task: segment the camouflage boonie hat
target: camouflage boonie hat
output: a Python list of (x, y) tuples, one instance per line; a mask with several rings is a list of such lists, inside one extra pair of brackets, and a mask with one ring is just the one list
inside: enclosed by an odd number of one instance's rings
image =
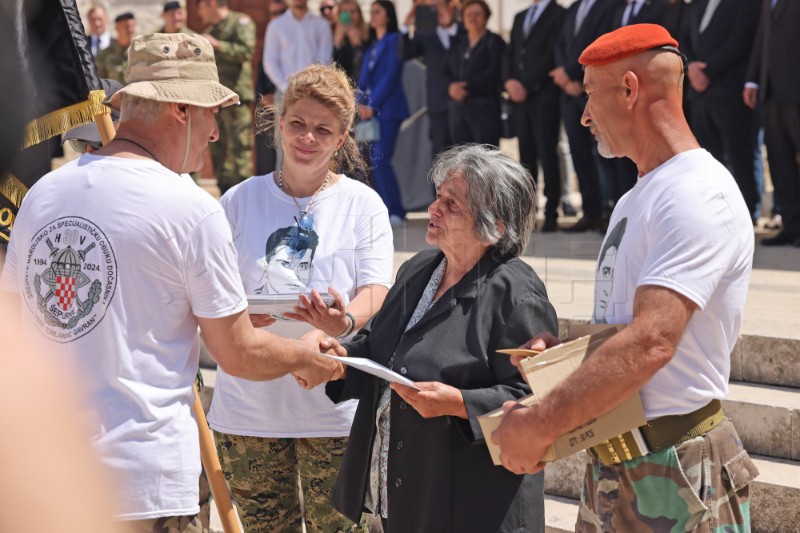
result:
[(126, 73), (127, 85), (106, 100), (107, 105), (118, 110), (123, 93), (154, 101), (172, 103), (180, 103), (202, 107), (228, 106), (239, 103), (239, 95), (220, 84), (212, 46), (206, 39), (198, 35), (158, 33), (134, 37), (128, 50), (128, 68)]

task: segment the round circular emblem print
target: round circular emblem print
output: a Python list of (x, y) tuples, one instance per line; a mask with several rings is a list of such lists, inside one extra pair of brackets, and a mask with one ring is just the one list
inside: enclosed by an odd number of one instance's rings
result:
[(44, 227), (35, 234), (27, 251), (23, 295), (35, 318), (38, 327), (47, 338), (62, 343), (76, 340), (91, 331), (103, 318), (115, 292), (117, 281), (117, 266), (114, 253), (108, 240), (100, 228), (90, 221), (79, 217), (65, 217), (56, 220)]

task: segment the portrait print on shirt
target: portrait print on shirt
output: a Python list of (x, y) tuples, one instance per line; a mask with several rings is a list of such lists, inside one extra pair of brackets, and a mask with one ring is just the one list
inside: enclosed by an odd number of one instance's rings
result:
[(37, 326), (44, 336), (53, 341), (63, 343), (74, 341), (91, 331), (102, 320), (115, 293), (117, 282), (117, 265), (113, 249), (103, 231), (92, 222), (80, 217), (62, 217), (44, 226), (33, 237), (26, 254), (23, 296), (35, 319)]
[(592, 322), (598, 324), (608, 323), (605, 316), (610, 301), (612, 297), (613, 287), (613, 279), (619, 248), (626, 230), (627, 221), (627, 217), (621, 219), (614, 227), (604, 242), (598, 259), (598, 263), (596, 275), (593, 318)]
[(267, 240), (265, 250), (265, 256), (257, 261), (262, 273), (254, 294), (292, 294), (305, 293), (313, 274), (313, 261), (319, 241), (318, 234), (312, 229), (304, 229), (297, 224), (293, 226), (280, 228), (271, 234)]

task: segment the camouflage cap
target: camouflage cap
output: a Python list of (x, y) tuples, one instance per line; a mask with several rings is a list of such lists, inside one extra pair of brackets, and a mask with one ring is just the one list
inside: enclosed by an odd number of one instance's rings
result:
[(128, 68), (126, 74), (127, 85), (105, 101), (113, 109), (119, 109), (122, 94), (127, 94), (141, 98), (161, 102), (180, 103), (203, 107), (227, 106), (239, 103), (239, 95), (220, 84), (212, 46), (206, 39), (198, 35), (157, 33), (134, 37), (128, 50)]

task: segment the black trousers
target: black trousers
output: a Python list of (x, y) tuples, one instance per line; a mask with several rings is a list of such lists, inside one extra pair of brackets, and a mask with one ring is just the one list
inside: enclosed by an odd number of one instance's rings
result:
[(800, 166), (797, 161), (800, 154), (800, 103), (768, 101), (764, 103), (763, 112), (765, 131), (765, 143), (767, 148), (768, 160), (776, 200), (780, 205), (785, 232), (796, 237), (800, 237)]
[(598, 219), (602, 214), (602, 200), (597, 169), (593, 153), (596, 149), (596, 142), (589, 129), (583, 126), (580, 121), (585, 107), (586, 100), (585, 96), (573, 97), (562, 93), (561, 98), (561, 110), (568, 139), (574, 168), (577, 174), (582, 200), (584, 217)]
[(447, 111), (440, 111), (434, 112), (428, 111), (429, 123), (429, 137), (431, 141), (432, 155), (434, 158), (453, 144), (450, 133)]
[(500, 135), (501, 131), (499, 98), (496, 102), (487, 100), (476, 101), (468, 99), (461, 103), (450, 101), (448, 111), (448, 119), (451, 139), (454, 145), (469, 143), (489, 144), (495, 146), (499, 146)]
[(557, 147), (559, 135), (560, 115), (557, 101), (534, 97), (522, 103), (514, 104), (512, 110), (512, 119), (514, 130), (518, 138), (520, 158), (522, 163), (526, 166), (536, 180), (538, 177), (538, 164), (542, 167), (546, 197), (545, 218), (550, 219), (557, 219), (557, 209), (561, 196), (561, 185)]
[(744, 105), (741, 94), (716, 97), (701, 96), (692, 100), (691, 109), (691, 125), (698, 142), (718, 160), (729, 168), (741, 191), (751, 216), (755, 214), (757, 205), (760, 199), (756, 184), (754, 159), (756, 116), (754, 111)]

